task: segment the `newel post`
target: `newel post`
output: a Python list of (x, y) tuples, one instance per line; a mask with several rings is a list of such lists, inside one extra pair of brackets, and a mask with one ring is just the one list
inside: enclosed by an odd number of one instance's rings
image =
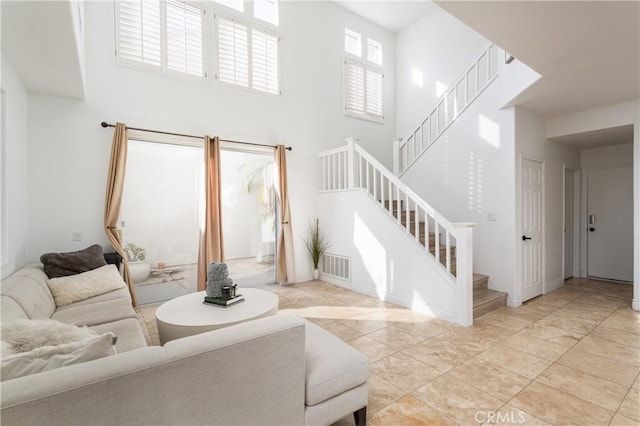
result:
[(347, 159), (347, 176), (348, 178), (347, 189), (352, 189), (358, 186), (355, 181), (355, 145), (359, 139), (355, 137), (349, 137), (345, 139), (347, 143)]
[(457, 268), (456, 275), (456, 323), (465, 327), (473, 325), (473, 228), (477, 225), (474, 223), (454, 223), (453, 225), (456, 229), (456, 264)]
[(400, 172), (400, 143), (402, 142), (402, 138), (396, 138), (391, 142), (393, 142), (392, 146), (393, 152), (393, 172), (395, 176), (399, 176)]

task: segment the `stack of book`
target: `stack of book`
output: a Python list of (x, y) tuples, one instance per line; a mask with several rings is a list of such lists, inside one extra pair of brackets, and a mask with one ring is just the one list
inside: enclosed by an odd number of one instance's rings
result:
[(239, 303), (245, 300), (241, 294), (239, 294), (234, 297), (230, 298), (218, 298), (205, 296), (203, 303), (217, 306), (226, 307), (234, 305)]

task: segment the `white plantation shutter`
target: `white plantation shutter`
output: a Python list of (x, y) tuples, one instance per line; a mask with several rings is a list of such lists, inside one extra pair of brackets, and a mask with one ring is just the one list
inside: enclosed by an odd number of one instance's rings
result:
[(254, 89), (274, 94), (279, 94), (278, 77), (278, 37), (259, 30), (254, 29), (252, 32), (252, 81)]
[(372, 70), (368, 69), (366, 73), (367, 74), (366, 81), (366, 112), (376, 116), (382, 116), (382, 88), (383, 76), (382, 72)]
[(346, 111), (361, 113), (365, 113), (365, 67), (359, 64), (349, 61), (345, 61), (345, 107)]
[(124, 60), (141, 62), (150, 65), (160, 67), (162, 63), (161, 54), (161, 23), (160, 2), (156, 0), (119, 0), (118, 5), (118, 46), (117, 53), (118, 57)]
[(167, 0), (166, 7), (166, 23), (167, 55), (167, 69), (197, 76), (203, 76), (202, 39), (202, 11), (197, 8), (175, 0)]
[(230, 19), (217, 17), (218, 41), (218, 79), (221, 81), (246, 87), (249, 87), (248, 58), (248, 30), (247, 26)]

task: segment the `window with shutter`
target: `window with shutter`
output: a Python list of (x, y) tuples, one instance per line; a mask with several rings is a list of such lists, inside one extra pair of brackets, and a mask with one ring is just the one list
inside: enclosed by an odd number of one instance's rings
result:
[(260, 92), (279, 95), (280, 91), (279, 86), (279, 36), (275, 33), (258, 28), (252, 23), (244, 23), (232, 18), (216, 15), (218, 62), (216, 78), (221, 82)]
[(362, 38), (359, 33), (345, 28), (345, 50), (347, 54), (344, 63), (344, 91), (345, 115), (381, 122), (384, 120), (383, 109), (383, 85), (384, 75), (381, 67), (382, 61), (382, 44), (367, 37), (366, 58), (360, 58), (362, 50)]
[(218, 73), (217, 78), (220, 81), (245, 87), (249, 87), (248, 40), (248, 29), (246, 25), (236, 22), (235, 20), (217, 17), (218, 43)]
[(166, 4), (167, 38), (167, 68), (174, 71), (196, 76), (203, 76), (202, 46), (202, 14), (200, 9), (175, 0), (168, 0)]
[(122, 0), (117, 3), (118, 29), (118, 44), (117, 55), (120, 60), (138, 62), (159, 68), (162, 66), (161, 56), (161, 22), (160, 1)]
[(118, 0), (117, 5), (116, 23), (117, 29), (117, 40), (116, 57), (118, 62), (135, 65), (136, 64), (166, 72), (199, 77), (205, 76), (203, 54), (203, 10), (179, 0)]
[(279, 94), (278, 77), (278, 37), (267, 32), (254, 29), (252, 32), (252, 54), (253, 88), (265, 92), (275, 94)]
[(365, 113), (365, 70), (363, 66), (354, 62), (349, 61), (345, 61), (345, 111), (361, 114)]
[(371, 70), (367, 70), (366, 83), (366, 112), (374, 116), (382, 117), (382, 88), (383, 76), (382, 72)]

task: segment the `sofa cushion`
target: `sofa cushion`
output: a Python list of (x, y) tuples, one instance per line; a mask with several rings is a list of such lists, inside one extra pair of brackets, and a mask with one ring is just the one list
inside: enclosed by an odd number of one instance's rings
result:
[(116, 347), (115, 348), (118, 353), (121, 353), (141, 348), (147, 347), (147, 343), (138, 319), (129, 318), (121, 320), (89, 327), (98, 334), (103, 334), (109, 332), (113, 332), (117, 337)]
[(28, 352), (43, 346), (55, 346), (74, 342), (97, 335), (94, 331), (86, 327), (79, 327), (53, 320), (33, 320), (23, 319), (1, 324), (1, 336), (3, 341), (9, 343), (15, 352)]
[(50, 318), (56, 307), (53, 297), (47, 285), (47, 276), (40, 264), (33, 264), (22, 268), (9, 277), (2, 281), (0, 288), (1, 294), (14, 300), (22, 309), (30, 319), (45, 319)]
[(53, 278), (73, 275), (92, 270), (100, 267), (106, 265), (106, 263), (101, 245), (95, 244), (80, 251), (59, 253), (46, 253), (41, 256), (40, 260), (44, 266), (44, 270), (49, 278)]
[[(88, 305), (101, 302), (108, 301), (117, 300), (121, 301), (124, 305), (132, 305), (132, 301), (130, 293), (128, 287), (124, 287), (101, 295), (96, 296), (80, 301), (73, 303), (72, 306), (77, 306)], [(66, 307), (58, 308), (59, 309), (63, 309)]]
[(337, 337), (316, 325), (306, 320), (305, 328), (306, 390), (306, 405), (315, 405), (351, 389), (366, 383), (369, 377), (369, 361), (367, 357)]
[(26, 312), (22, 308), (16, 301), (9, 297), (4, 295), (0, 295), (0, 322), (9, 322), (15, 320), (24, 319), (28, 319)]
[(27, 352), (13, 354), (2, 358), (0, 362), (0, 380), (4, 381), (15, 378), (33, 374), (69, 365), (77, 364), (115, 354), (113, 346), (114, 335), (110, 332), (102, 335), (97, 335), (74, 342), (55, 346), (43, 346)]
[(100, 302), (85, 304), (74, 304), (59, 308), (54, 312), (51, 318), (67, 323), (91, 326), (108, 323), (128, 318), (138, 319), (132, 305), (128, 303), (123, 303), (122, 299), (115, 299), (113, 300), (107, 300)]
[(92, 270), (74, 275), (55, 278), (48, 280), (48, 285), (57, 306), (61, 307), (122, 288), (126, 287), (125, 283), (114, 265), (106, 265)]

